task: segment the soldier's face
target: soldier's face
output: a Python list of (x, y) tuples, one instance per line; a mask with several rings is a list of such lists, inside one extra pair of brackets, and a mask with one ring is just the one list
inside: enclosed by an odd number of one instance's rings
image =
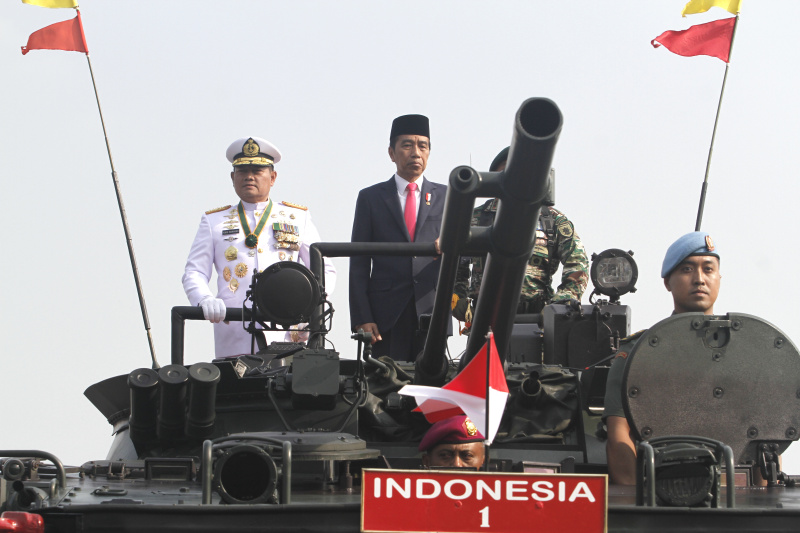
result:
[(397, 174), (401, 177), (410, 182), (416, 181), (423, 173), (426, 167), (430, 149), (430, 143), (428, 137), (416, 135), (402, 135), (397, 137), (394, 146), (389, 147), (388, 152), (392, 161), (396, 164)]
[(270, 167), (251, 165), (236, 166), (231, 175), (232, 182), (237, 195), (245, 202), (254, 203), (266, 201), (269, 197), (271, 187), (274, 185), (277, 177), (277, 172)]
[(720, 284), (719, 259), (713, 256), (689, 256), (674, 269), (668, 277), (664, 279), (665, 287), (672, 293), (675, 311), (679, 313), (688, 312), (702, 312), (706, 314), (713, 314), (713, 306), (718, 296)]
[(479, 468), (483, 465), (485, 456), (484, 446), (482, 442), (471, 442), (473, 443), (451, 444), (441, 444), (436, 446), (422, 456), (422, 461), (424, 465), (432, 468), (439, 467)]

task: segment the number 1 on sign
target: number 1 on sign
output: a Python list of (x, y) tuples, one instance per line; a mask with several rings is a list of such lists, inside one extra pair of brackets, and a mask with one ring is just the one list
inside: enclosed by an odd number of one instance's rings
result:
[(489, 507), (487, 506), (480, 510), (479, 512), (481, 515), (481, 523), (480, 527), (485, 528), (491, 527), (489, 525)]

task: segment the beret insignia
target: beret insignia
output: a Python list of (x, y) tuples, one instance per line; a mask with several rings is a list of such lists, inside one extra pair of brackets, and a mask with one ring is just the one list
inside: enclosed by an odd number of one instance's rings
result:
[(477, 435), (478, 431), (476, 426), (474, 424), (469, 418), (466, 418), (464, 422), (466, 431), (469, 436), (473, 436)]

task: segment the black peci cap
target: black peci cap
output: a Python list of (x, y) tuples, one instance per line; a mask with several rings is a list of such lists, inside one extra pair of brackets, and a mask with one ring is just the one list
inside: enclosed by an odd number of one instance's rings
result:
[(430, 138), (429, 120), (426, 116), (417, 114), (411, 114), (398, 117), (393, 120), (390, 136), (390, 140), (400, 135), (420, 135)]

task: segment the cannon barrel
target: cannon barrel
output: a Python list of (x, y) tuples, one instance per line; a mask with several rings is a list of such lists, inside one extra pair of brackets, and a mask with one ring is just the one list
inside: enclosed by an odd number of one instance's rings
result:
[[(516, 114), (510, 152), (505, 170), (500, 172), (478, 172), (468, 167), (458, 167), (451, 173), (440, 239), (442, 259), (432, 319), (424, 351), (416, 362), (415, 383), (439, 386), (444, 383), (446, 371), (445, 345), (446, 341), (446, 321), (450, 319), (450, 302), (460, 255), (488, 254), (482, 284), (462, 365), (472, 359), (484, 343), (486, 334), (492, 329), (501, 359), (505, 357), (527, 263), (532, 252), (539, 212), (551, 189), (550, 172), (555, 147), (562, 125), (562, 115), (555, 103), (546, 98), (532, 98), (524, 101)], [(493, 225), (487, 228), (469, 227), (475, 197), (499, 197), (499, 206)]]

